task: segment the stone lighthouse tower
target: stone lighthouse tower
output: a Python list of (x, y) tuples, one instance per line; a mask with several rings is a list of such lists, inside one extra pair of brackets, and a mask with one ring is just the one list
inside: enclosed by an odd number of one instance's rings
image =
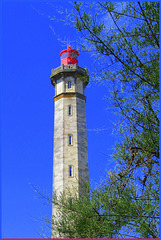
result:
[[(71, 191), (76, 190), (79, 194), (81, 190), (80, 181), (89, 181), (88, 170), (87, 141), (86, 126), (86, 113), (85, 108), (86, 98), (84, 94), (84, 89), (88, 83), (88, 79), (87, 70), (77, 65), (79, 64), (77, 59), (79, 55), (78, 51), (71, 48), (71, 46), (67, 46), (67, 49), (63, 50), (60, 54), (61, 58), (61, 66), (55, 69), (52, 69), (51, 82), (55, 89), (55, 95), (54, 100), (55, 104), (54, 125), (54, 161), (53, 184), (53, 191), (58, 195), (67, 191)], [(53, 205), (53, 214), (56, 208)]]

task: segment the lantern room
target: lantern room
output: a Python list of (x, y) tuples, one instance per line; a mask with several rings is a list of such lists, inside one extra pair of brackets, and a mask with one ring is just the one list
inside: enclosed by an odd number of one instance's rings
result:
[(77, 59), (79, 55), (78, 51), (74, 49), (73, 50), (69, 44), (67, 47), (68, 48), (60, 52), (61, 60), (61, 64), (67, 65), (70, 64), (78, 64), (78, 59)]

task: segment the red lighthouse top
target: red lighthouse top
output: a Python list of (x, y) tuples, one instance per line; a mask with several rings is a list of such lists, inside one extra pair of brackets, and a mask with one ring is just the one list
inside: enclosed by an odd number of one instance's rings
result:
[(67, 47), (67, 49), (63, 50), (60, 52), (61, 60), (61, 64), (67, 65), (68, 64), (75, 64), (77, 63), (78, 65), (78, 61), (77, 58), (79, 55), (78, 51), (74, 49), (73, 50), (69, 44)]

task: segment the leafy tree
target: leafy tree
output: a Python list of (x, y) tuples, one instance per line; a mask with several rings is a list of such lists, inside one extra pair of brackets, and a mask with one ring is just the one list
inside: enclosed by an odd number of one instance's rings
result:
[(85, 50), (90, 51), (94, 54), (96, 71), (90, 75), (96, 80), (101, 80), (105, 81), (111, 90), (110, 100), (111, 106), (116, 108), (118, 113), (116, 129), (120, 131), (120, 138), (115, 148), (114, 158), (116, 159), (117, 166), (116, 170), (108, 175), (105, 183), (101, 185), (99, 189), (92, 189), (79, 199), (75, 197), (72, 204), (62, 195), (61, 199), (53, 200), (62, 212), (62, 218), (55, 223), (54, 228), (66, 237), (79, 238), (135, 237), (150, 238), (158, 238), (159, 214), (159, 150), (159, 2), (96, 2), (90, 3), (74, 2), (74, 13), (68, 16), (69, 23), (74, 25), (81, 35), (78, 46)]
[[(145, 190), (143, 195), (137, 194), (138, 190), (137, 187), (132, 179), (128, 180), (128, 185), (122, 190), (123, 183), (127, 180), (123, 178), (121, 181), (117, 179), (118, 173), (114, 172), (109, 174), (109, 175), (104, 183), (100, 185), (100, 188), (94, 189), (89, 189), (87, 185), (84, 185), (84, 193), (81, 197), (77, 197), (78, 195), (76, 191), (75, 194), (68, 192), (58, 197), (55, 195), (53, 198), (53, 204), (56, 206), (58, 215), (53, 216), (53, 226), (52, 224), (53, 235), (65, 238), (126, 238), (130, 237), (137, 238), (157, 238), (158, 236), (159, 213), (158, 206), (159, 197), (157, 193), (152, 191), (152, 186)], [(73, 200), (71, 203), (71, 197)]]

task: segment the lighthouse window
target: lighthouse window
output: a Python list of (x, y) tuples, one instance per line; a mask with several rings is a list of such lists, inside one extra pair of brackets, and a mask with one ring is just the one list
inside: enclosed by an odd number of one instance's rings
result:
[(71, 87), (71, 81), (68, 81), (68, 89), (72, 88)]
[(61, 59), (67, 58), (68, 54), (67, 53), (63, 53), (61, 56)]
[(69, 177), (73, 177), (73, 166), (69, 166)]
[(72, 135), (70, 135), (68, 136), (69, 144), (70, 145), (72, 145)]
[(72, 115), (72, 111), (71, 106), (68, 106), (68, 115)]
[(77, 59), (77, 53), (73, 52), (71, 54), (71, 58), (73, 58)]

